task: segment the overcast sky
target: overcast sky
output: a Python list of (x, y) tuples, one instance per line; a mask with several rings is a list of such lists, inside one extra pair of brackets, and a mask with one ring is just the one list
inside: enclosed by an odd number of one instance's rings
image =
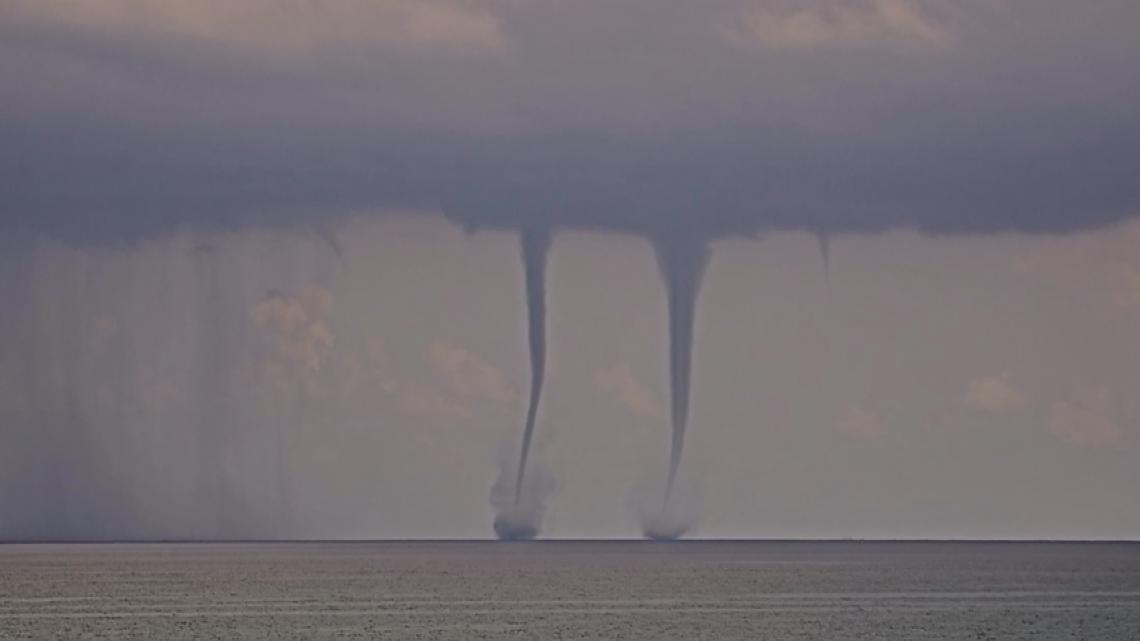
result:
[(200, 1), (12, 0), (0, 7), (0, 377), (0, 538), (257, 535), (442, 538), (491, 535), (490, 488), (515, 455), (530, 382), (518, 230), (541, 228), (555, 233), (548, 271), (548, 375), (536, 440), (535, 467), (556, 485), (543, 533), (552, 536), (639, 536), (638, 512), (660, 492), (670, 444), (667, 309), (651, 243), (712, 244), (697, 313), (691, 422), (677, 491), (702, 536), (1140, 538), (1140, 231), (1140, 50), (1136, 2), (875, 0), (562, 2), (557, 0)]

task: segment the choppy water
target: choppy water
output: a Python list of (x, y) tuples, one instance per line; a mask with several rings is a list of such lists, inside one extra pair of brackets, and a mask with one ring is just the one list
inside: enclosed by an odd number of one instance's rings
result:
[(219, 639), (364, 638), (419, 639), (762, 639), (783, 640), (906, 639), (1140, 639), (1140, 544), (697, 542), (659, 543), (637, 542), (410, 542), (398, 543), (0, 545), (0, 639), (58, 638)]

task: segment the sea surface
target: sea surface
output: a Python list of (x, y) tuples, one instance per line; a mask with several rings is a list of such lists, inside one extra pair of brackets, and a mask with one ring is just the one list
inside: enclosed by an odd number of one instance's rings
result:
[(921, 640), (927, 639), (1140, 640), (1140, 544), (1110, 543), (711, 542), (536, 542), (453, 542), (97, 544), (0, 544), (0, 639), (620, 639)]

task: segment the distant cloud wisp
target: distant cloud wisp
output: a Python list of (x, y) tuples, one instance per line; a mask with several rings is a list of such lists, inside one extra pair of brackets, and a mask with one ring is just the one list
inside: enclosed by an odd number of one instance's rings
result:
[(1023, 394), (1013, 386), (1009, 373), (1004, 373), (996, 376), (982, 376), (969, 381), (965, 394), (964, 401), (967, 406), (978, 411), (1001, 414), (1022, 411), (1028, 404)]
[(737, 18), (722, 25), (722, 34), (728, 44), (742, 48), (767, 48), (779, 50), (808, 50), (861, 47), (873, 48), (905, 45), (943, 48), (951, 44), (952, 36), (947, 27), (929, 15), (922, 3), (914, 0), (872, 0), (866, 3), (842, 1), (796, 3), (779, 8), (767, 6), (751, 7), (742, 11)]
[(626, 409), (637, 415), (652, 418), (664, 418), (664, 412), (660, 404), (648, 389), (634, 374), (627, 364), (616, 364), (596, 372), (594, 378), (599, 388), (618, 399)]

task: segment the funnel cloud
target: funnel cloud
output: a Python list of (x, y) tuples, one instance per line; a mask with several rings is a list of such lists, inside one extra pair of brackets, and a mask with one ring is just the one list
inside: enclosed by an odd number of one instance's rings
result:
[(495, 533), (502, 539), (532, 539), (539, 533), (543, 511), (543, 492), (530, 494), (530, 505), (523, 502), (527, 467), (544, 382), (546, 357), (545, 314), (545, 271), (551, 239), (547, 230), (526, 229), (521, 232), (519, 238), (522, 261), (524, 269), (531, 378), (528, 404), (513, 486), (513, 499), (508, 506), (496, 501), (497, 514), (494, 523)]
[(704, 273), (710, 254), (707, 244), (688, 240), (666, 239), (653, 243), (661, 277), (665, 287), (668, 312), (670, 415), (672, 431), (670, 454), (664, 498), (663, 510), (668, 506), (682, 457), (690, 406), (693, 339), (696, 305)]
[(526, 230), (519, 236), (525, 273), (531, 379), (531, 384), (515, 485), (515, 505), (519, 503), (545, 375), (546, 351), (545, 320), (545, 271), (550, 242), (549, 232), (543, 231)]

